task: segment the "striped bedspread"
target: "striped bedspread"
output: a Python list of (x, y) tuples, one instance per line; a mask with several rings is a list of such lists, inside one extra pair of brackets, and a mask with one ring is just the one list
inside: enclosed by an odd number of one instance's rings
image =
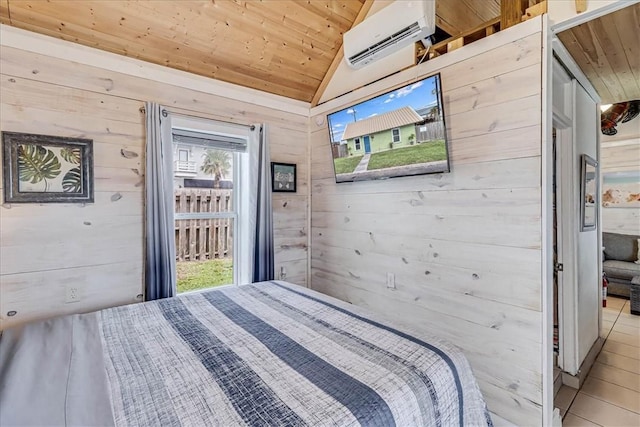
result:
[[(101, 342), (102, 360), (97, 364), (105, 375), (105, 387), (110, 398), (110, 417), (116, 426), (305, 426), (453, 426), (492, 425), (485, 404), (466, 359), (455, 347), (443, 342), (404, 332), (360, 309), (334, 299), (285, 282), (264, 282), (256, 284), (189, 294), (174, 298), (104, 310), (93, 314), (98, 338)], [(82, 384), (74, 392), (67, 383), (65, 392), (81, 402)]]

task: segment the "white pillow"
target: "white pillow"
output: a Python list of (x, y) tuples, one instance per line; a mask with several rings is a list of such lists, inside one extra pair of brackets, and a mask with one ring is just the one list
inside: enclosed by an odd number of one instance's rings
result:
[(634, 261), (636, 264), (640, 264), (640, 239), (637, 239), (638, 248), (637, 255), (637, 259), (638, 260)]

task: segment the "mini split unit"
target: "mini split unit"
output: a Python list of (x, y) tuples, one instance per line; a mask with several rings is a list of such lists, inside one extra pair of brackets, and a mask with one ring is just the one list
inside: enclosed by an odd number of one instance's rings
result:
[(343, 41), (345, 59), (350, 68), (359, 69), (404, 47), (421, 40), (425, 40), (435, 32), (435, 0), (418, 0), (414, 1), (402, 0), (396, 0), (391, 4), (366, 19), (344, 34)]

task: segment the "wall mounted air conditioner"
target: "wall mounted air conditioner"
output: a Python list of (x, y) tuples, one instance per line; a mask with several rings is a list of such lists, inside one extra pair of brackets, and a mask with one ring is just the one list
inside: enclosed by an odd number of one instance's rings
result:
[(343, 37), (344, 55), (347, 63), (351, 68), (359, 69), (408, 45), (427, 38), (435, 32), (435, 0), (397, 0), (366, 19), (345, 33)]

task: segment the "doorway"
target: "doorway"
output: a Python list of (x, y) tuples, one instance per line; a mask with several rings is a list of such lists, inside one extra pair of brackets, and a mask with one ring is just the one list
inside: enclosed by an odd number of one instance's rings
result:
[(580, 189), (581, 175), (581, 158), (585, 155), (598, 159), (598, 131), (599, 117), (597, 103), (568, 71), (559, 60), (555, 59), (553, 66), (553, 111), (554, 225), (553, 241), (554, 245), (554, 332), (557, 324), (557, 341), (554, 333), (554, 348), (557, 352), (557, 365), (563, 372), (563, 382), (578, 388), (581, 380), (581, 369), (587, 369), (590, 365), (589, 359), (592, 349), (597, 347), (599, 334), (600, 300), (600, 285), (598, 244), (600, 231), (599, 224), (592, 230), (582, 230), (580, 222), (580, 207), (583, 202)]
[(363, 137), (365, 153), (371, 153), (370, 141), (370, 137), (371, 136), (367, 135)]

